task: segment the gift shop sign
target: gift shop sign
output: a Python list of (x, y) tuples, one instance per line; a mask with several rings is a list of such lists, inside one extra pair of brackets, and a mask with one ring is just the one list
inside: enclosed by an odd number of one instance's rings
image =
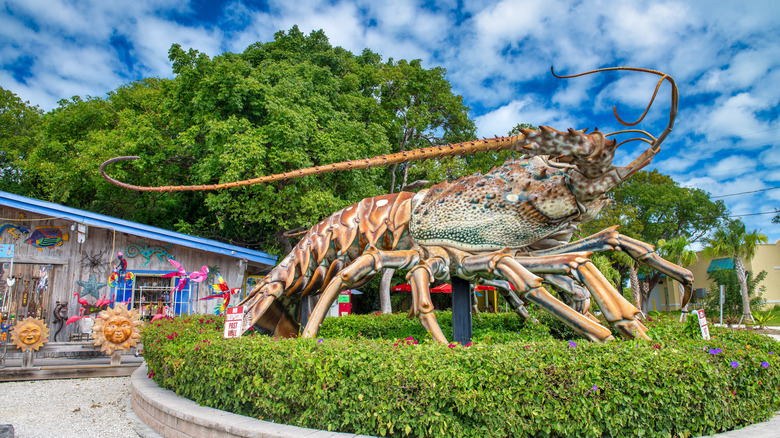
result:
[(244, 306), (239, 306), (235, 307), (230, 307), (226, 309), (226, 315), (224, 331), (224, 338), (236, 338), (241, 336), (242, 332), (242, 322), (244, 314)]

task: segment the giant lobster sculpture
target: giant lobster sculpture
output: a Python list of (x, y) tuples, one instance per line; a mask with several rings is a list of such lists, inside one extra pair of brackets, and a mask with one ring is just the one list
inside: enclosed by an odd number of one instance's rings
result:
[[(280, 304), (280, 298), (322, 294), (302, 331), (302, 337), (315, 337), (329, 307), (343, 289), (360, 287), (385, 268), (407, 270), (414, 300), (410, 314), (416, 316), (437, 342), (448, 342), (437, 323), (429, 290), (431, 282), (457, 276), (466, 280), (498, 284), (508, 280), (522, 300), (506, 286), (500, 291), (518, 314), (527, 315), (521, 302), (529, 301), (548, 311), (586, 338), (597, 342), (612, 339), (612, 332), (589, 313), (590, 299), (594, 299), (611, 327), (625, 338), (646, 338), (646, 328), (637, 320), (641, 312), (615, 290), (589, 259), (594, 252), (619, 250), (677, 280), (685, 287), (684, 305), (689, 300), (693, 276), (689, 271), (658, 256), (651, 245), (619, 234), (616, 226), (581, 240), (569, 242), (577, 225), (593, 218), (607, 203), (606, 192), (649, 163), (672, 128), (677, 112), (678, 93), (672, 77), (654, 70), (617, 67), (557, 78), (568, 78), (608, 70), (630, 70), (660, 75), (650, 106), (664, 81), (669, 81), (672, 91), (668, 128), (657, 138), (644, 131), (630, 129), (609, 134), (569, 129), (566, 133), (542, 126), (539, 130), (522, 130), (520, 135), (433, 147), (316, 167), (230, 183), (195, 186), (140, 187), (116, 181), (104, 172), (107, 164), (140, 157), (118, 157), (101, 164), (101, 174), (112, 183), (132, 190), (150, 191), (215, 190), (341, 170), (350, 170), (487, 151), (512, 150), (523, 154), (523, 159), (511, 160), (483, 175), (477, 174), (438, 184), (417, 193), (402, 192), (365, 199), (334, 213), (311, 228), (287, 257), (250, 291), (241, 304), (248, 306), (244, 328), (254, 326), (279, 337), (298, 336), (299, 325)], [(646, 142), (651, 146), (625, 168), (612, 165), (615, 148), (633, 139)], [(607, 138), (620, 133), (638, 133), (642, 136), (619, 143)], [(559, 298), (548, 292), (544, 284), (557, 286)], [(631, 127), (643, 119), (647, 111), (635, 123), (626, 123), (615, 114), (620, 123)]]

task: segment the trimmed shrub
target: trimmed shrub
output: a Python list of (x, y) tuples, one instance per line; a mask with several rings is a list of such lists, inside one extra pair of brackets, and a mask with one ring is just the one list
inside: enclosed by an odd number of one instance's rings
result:
[[(780, 343), (758, 334), (714, 328), (710, 342), (681, 335), (683, 325), (666, 320), (646, 322), (657, 341), (618, 341), (602, 344), (578, 340), (557, 340), (543, 329), (512, 326), (512, 331), (503, 330), (513, 315), (481, 315), (473, 325), (486, 327), (481, 341), (469, 346), (441, 345), (407, 333), (412, 330), (390, 316), (327, 319), (323, 328), (344, 337), (275, 340), (265, 336), (248, 336), (238, 339), (222, 339), (223, 318), (211, 316), (180, 318), (153, 323), (143, 330), (144, 354), (152, 377), (161, 386), (204, 405), (260, 419), (299, 426), (379, 436), (476, 437), (568, 436), (577, 437), (644, 436), (696, 436), (717, 433), (768, 419), (780, 406)], [(380, 328), (382, 321), (399, 326), (398, 339)], [(365, 339), (373, 332), (382, 333), (375, 339)], [(442, 325), (447, 319), (444, 314), (437, 316)]]

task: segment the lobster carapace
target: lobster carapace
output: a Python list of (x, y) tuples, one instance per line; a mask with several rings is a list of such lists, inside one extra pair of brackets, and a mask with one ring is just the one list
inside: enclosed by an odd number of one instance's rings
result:
[[(483, 175), (477, 174), (438, 184), (417, 193), (403, 192), (364, 199), (333, 214), (310, 229), (293, 249), (240, 303), (248, 306), (244, 327), (254, 326), (277, 336), (297, 336), (301, 328), (280, 303), (282, 298), (321, 294), (301, 336), (314, 337), (331, 304), (342, 290), (360, 287), (385, 268), (407, 270), (413, 299), (410, 315), (415, 315), (436, 341), (447, 342), (435, 318), (429, 287), (434, 280), (449, 280), (451, 276), (501, 286), (499, 290), (519, 315), (527, 316), (522, 301), (532, 301), (590, 340), (601, 341), (612, 338), (612, 332), (589, 313), (590, 300), (594, 298), (608, 323), (625, 338), (647, 337), (638, 317), (641, 312), (624, 298), (595, 267), (589, 257), (595, 252), (617, 249), (681, 282), (685, 288), (684, 303), (689, 300), (693, 276), (689, 271), (658, 256), (651, 245), (619, 234), (616, 226), (575, 242), (570, 242), (577, 225), (593, 218), (607, 203), (606, 192), (649, 163), (672, 128), (677, 110), (677, 89), (672, 77), (656, 71), (630, 68), (611, 68), (592, 71), (627, 70), (646, 72), (661, 76), (652, 99), (664, 81), (669, 81), (672, 91), (670, 116), (667, 128), (657, 139), (647, 132), (632, 129), (609, 134), (571, 130), (564, 132), (545, 127), (535, 130), (521, 130), (520, 135), (433, 147), (222, 184), (195, 186), (141, 187), (119, 182), (107, 176), (103, 168), (110, 163), (139, 157), (119, 157), (104, 162), (100, 171), (112, 183), (131, 189), (151, 191), (214, 190), (326, 172), (362, 168), (486, 151), (513, 150), (523, 155), (521, 159), (511, 160)], [(650, 143), (650, 147), (630, 164), (621, 168), (611, 164), (618, 142), (607, 137), (624, 132), (640, 133), (643, 137), (632, 139)], [(543, 285), (554, 285), (560, 292), (556, 298)]]

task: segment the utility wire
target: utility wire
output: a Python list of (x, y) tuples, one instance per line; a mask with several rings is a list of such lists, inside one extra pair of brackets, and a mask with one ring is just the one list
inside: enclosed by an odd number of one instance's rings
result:
[(736, 193), (714, 196), (710, 196), (711, 199), (727, 197), (739, 195), (744, 194), (756, 193), (780, 188), (780, 186), (776, 186), (778, 187), (773, 187), (762, 189), (752, 191), (748, 191)]

